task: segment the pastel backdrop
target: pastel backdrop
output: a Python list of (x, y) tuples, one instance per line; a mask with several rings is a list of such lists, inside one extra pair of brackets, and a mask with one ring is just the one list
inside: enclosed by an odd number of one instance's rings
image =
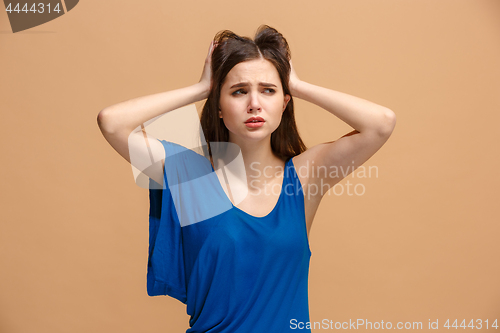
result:
[[(377, 167), (378, 174), (363, 178), (349, 176), (340, 183), (347, 191), (347, 184), (363, 184), (364, 195), (334, 194), (332, 189), (323, 199), (313, 223), (309, 240), (312, 252), (309, 281), (311, 321), (347, 322), (362, 319), (374, 322), (422, 322), (426, 332), (429, 321), (439, 320), (440, 331), (446, 320), (500, 320), (500, 216), (499, 212), (500, 68), (500, 2), (495, 0), (346, 1), (342, 0), (278, 1), (106, 1), (84, 0), (65, 15), (40, 26), (13, 34), (5, 12), (0, 13), (0, 87), (2, 174), (0, 241), (0, 333), (107, 332), (182, 332), (189, 328), (185, 305), (170, 297), (148, 297), (146, 291), (149, 203), (147, 190), (136, 185), (130, 165), (111, 148), (99, 131), (95, 118), (101, 109), (124, 100), (190, 85), (198, 81), (210, 41), (223, 28), (251, 37), (260, 24), (269, 24), (282, 32), (290, 44), (294, 66), (300, 79), (376, 102), (395, 111), (398, 122), (390, 140), (364, 165)], [(318, 106), (296, 99), (296, 116), (301, 135), (308, 147), (336, 139), (353, 129)], [(202, 102), (195, 105), (200, 113)]]

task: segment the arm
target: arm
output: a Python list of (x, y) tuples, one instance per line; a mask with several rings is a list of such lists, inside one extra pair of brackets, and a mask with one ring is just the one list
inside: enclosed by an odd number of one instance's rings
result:
[(200, 81), (193, 85), (187, 87), (133, 99), (110, 106), (100, 111), (97, 117), (97, 123), (104, 137), (117, 152), (131, 164), (129, 151), (133, 150), (135, 162), (141, 165), (133, 165), (161, 185), (163, 181), (163, 163), (151, 164), (155, 161), (165, 160), (165, 152), (162, 144), (154, 138), (141, 131), (143, 124), (165, 113), (206, 98), (210, 90), (211, 82), (211, 71), (210, 67), (211, 55), (214, 46), (212, 42), (207, 56)]
[[(387, 108), (357, 97), (311, 84), (300, 80), (292, 67), (290, 78), (290, 87), (292, 95), (310, 102), (323, 108), (354, 128), (354, 130), (335, 141), (320, 144), (312, 147), (306, 151), (298, 158), (300, 165), (306, 165), (306, 160), (313, 161), (316, 168), (323, 166), (328, 170), (332, 167), (336, 167), (340, 171), (338, 177), (308, 178), (308, 184), (315, 184), (321, 189), (321, 182), (331, 187), (352, 172), (370, 158), (374, 153), (378, 151), (391, 135), (396, 123), (396, 117), (394, 112)], [(320, 196), (327, 192), (323, 191)]]
[(164, 113), (201, 100), (207, 98), (211, 83), (211, 74), (210, 67), (211, 53), (213, 49), (213, 43), (212, 41), (204, 66), (202, 76), (199, 82), (191, 86), (174, 90), (137, 98), (126, 101), (107, 107), (99, 112), (97, 119), (99, 127), (103, 133), (115, 133), (119, 131), (126, 131), (130, 132), (138, 127), (142, 124)]
[(290, 78), (290, 87), (292, 95), (317, 105), (328, 111), (352, 127), (358, 132), (376, 132), (383, 136), (391, 133), (395, 125), (395, 114), (389, 109), (366, 100), (350, 95), (311, 84), (300, 80), (292, 67)]
[(149, 120), (165, 113), (206, 98), (208, 95), (208, 88), (201, 83), (197, 83), (190, 86), (174, 90), (136, 98), (110, 106), (99, 112), (97, 120), (100, 128), (104, 135), (119, 132), (119, 131), (130, 132)]

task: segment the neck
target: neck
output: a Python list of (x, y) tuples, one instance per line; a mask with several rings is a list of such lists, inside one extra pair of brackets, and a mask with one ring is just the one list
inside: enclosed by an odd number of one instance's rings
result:
[(274, 154), (271, 147), (270, 136), (269, 136), (261, 140), (236, 140), (230, 137), (229, 142), (237, 144), (241, 152), (248, 182), (256, 179), (260, 184), (272, 182), (279, 178), (278, 174), (283, 172), (284, 161)]

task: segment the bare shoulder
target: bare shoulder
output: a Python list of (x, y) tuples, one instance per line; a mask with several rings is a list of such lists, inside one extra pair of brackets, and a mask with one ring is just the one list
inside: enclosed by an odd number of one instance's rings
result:
[[(313, 169), (316, 165), (316, 161), (317, 157), (324, 149), (324, 147), (329, 143), (322, 143), (309, 148), (305, 151), (300, 154), (293, 157), (292, 159), (297, 175), (299, 178), (305, 194), (307, 190), (314, 181), (313, 176)], [(307, 194), (310, 196), (313, 194), (308, 192)]]
[(312, 161), (314, 161), (314, 156), (321, 147), (315, 146), (308, 149), (302, 153), (293, 157), (292, 160), (297, 176), (301, 184), (304, 196), (304, 205), (307, 231), (308, 237), (316, 213), (322, 198), (322, 195), (318, 195), (318, 191), (314, 191), (314, 181), (311, 176), (312, 170)]

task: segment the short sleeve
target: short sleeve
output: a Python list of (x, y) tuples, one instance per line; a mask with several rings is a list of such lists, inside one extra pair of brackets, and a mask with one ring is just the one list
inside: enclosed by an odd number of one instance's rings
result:
[[(164, 171), (164, 177), (163, 186), (158, 185), (154, 180), (150, 179), (149, 194), (150, 202), (149, 225), (149, 244), (148, 259), (147, 282), (147, 292), (149, 296), (168, 295), (186, 304), (187, 299), (186, 286), (186, 276), (183, 249), (182, 236), (182, 229), (177, 215), (165, 170)], [(177, 155), (181, 146), (172, 143), (164, 140), (160, 140), (164, 146), (166, 153), (166, 158)], [(174, 160), (170, 158), (169, 163)]]

